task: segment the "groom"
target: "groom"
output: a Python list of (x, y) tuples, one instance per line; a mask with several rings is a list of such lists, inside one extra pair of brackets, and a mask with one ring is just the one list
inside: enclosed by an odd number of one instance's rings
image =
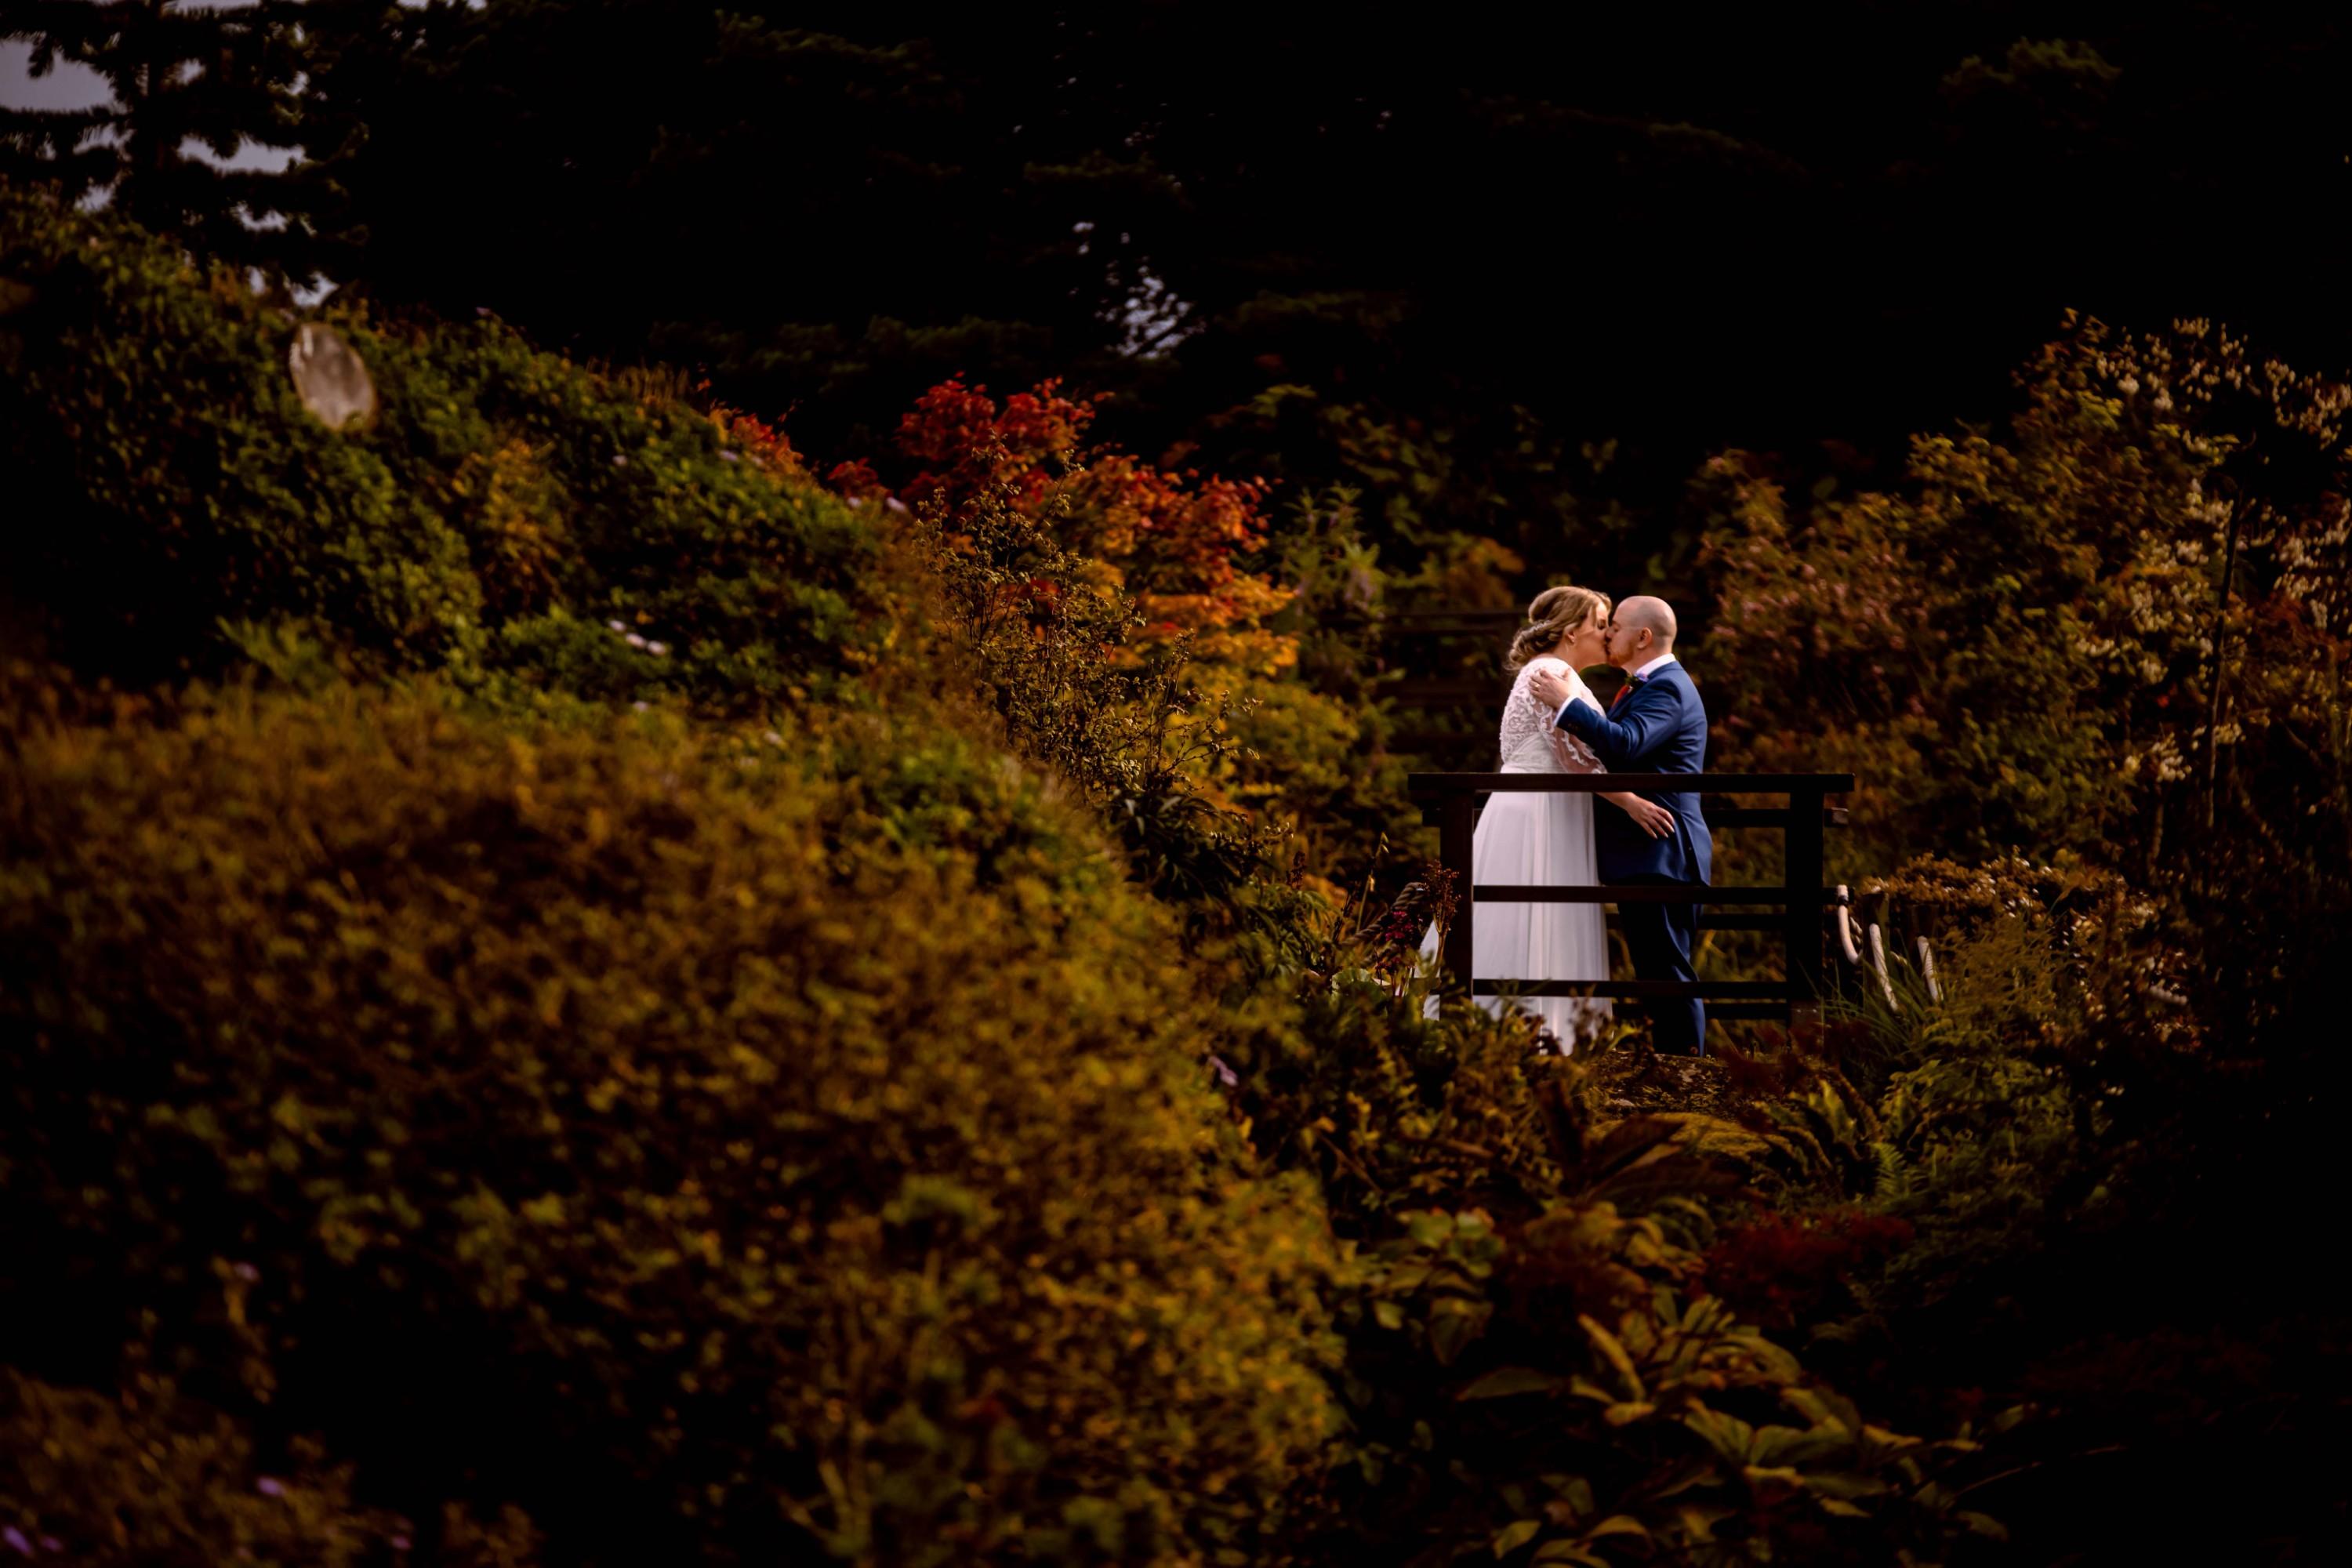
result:
[[(1605, 657), (1630, 678), (1606, 714), (1570, 696), (1567, 683), (1546, 670), (1534, 675), (1530, 683), (1537, 699), (1558, 709), (1556, 723), (1587, 742), (1612, 773), (1703, 773), (1707, 731), (1702, 702), (1673, 651), (1677, 625), (1672, 608), (1657, 597), (1633, 597), (1618, 605), (1606, 634)], [(1705, 886), (1710, 879), (1712, 843), (1695, 793), (1661, 793), (1650, 796), (1676, 818), (1673, 834), (1654, 839), (1619, 811), (1595, 813), (1595, 837), (1600, 873), (1607, 883)], [(1619, 920), (1639, 979), (1695, 981), (1691, 952), (1700, 910), (1697, 902), (1624, 904)], [(1657, 1048), (1704, 1057), (1706, 1011), (1700, 1001), (1659, 1001), (1650, 1007)]]

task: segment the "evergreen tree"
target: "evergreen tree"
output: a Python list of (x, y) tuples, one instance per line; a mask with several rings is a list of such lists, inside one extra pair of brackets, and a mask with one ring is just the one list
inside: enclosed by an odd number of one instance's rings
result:
[(11, 0), (0, 12), (0, 34), (32, 42), (32, 76), (44, 77), (61, 61), (89, 67), (103, 79), (111, 97), (100, 104), (75, 110), (0, 110), (0, 171), (14, 180), (58, 183), (75, 201), (104, 200), (152, 230), (173, 236), (201, 254), (259, 269), (275, 280), (308, 279), (312, 226), (304, 209), (314, 186), (269, 167), (224, 167), (248, 142), (299, 155), (305, 37), (297, 0), (267, 0), (235, 7), (182, 7), (165, 0)]

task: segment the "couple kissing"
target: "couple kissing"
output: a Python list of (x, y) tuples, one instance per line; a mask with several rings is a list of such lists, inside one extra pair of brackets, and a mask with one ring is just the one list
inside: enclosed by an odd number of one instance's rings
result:
[[(1632, 597), (1618, 605), (1591, 589), (1559, 585), (1536, 596), (1508, 653), (1514, 681), (1500, 721), (1498, 772), (1696, 773), (1703, 771), (1708, 731), (1703, 704), (1674, 651), (1677, 628), (1673, 608), (1657, 597)], [(1472, 884), (1689, 887), (1691, 902), (1623, 902), (1618, 919), (1638, 980), (1692, 982), (1699, 890), (1710, 879), (1712, 843), (1696, 793), (1650, 789), (1598, 794), (1496, 793), (1481, 814), (1474, 835)], [(1482, 904), (1471, 932), (1473, 975), (1499, 982), (1608, 981), (1609, 952), (1601, 905)], [(1480, 999), (1532, 1012), (1565, 1050), (1611, 1017), (1611, 1005), (1597, 997)], [(1647, 1006), (1658, 1050), (1705, 1055), (1706, 1009), (1697, 999), (1661, 999)], [(1611, 703), (1599, 702), (1579, 671), (1603, 664), (1623, 670), (1626, 681)], [(1435, 953), (1433, 928), (1423, 951)]]

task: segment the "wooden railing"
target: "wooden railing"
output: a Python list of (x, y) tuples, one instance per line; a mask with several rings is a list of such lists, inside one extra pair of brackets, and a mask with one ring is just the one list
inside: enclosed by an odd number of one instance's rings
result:
[[(1457, 900), (1441, 957), (1447, 971), (1466, 977), (1472, 996), (1509, 993), (1528, 997), (1594, 996), (1622, 1001), (1702, 998), (1714, 1016), (1727, 1018), (1780, 1017), (1798, 1026), (1812, 1021), (1824, 988), (1827, 944), (1825, 910), (1844, 902), (1844, 889), (1823, 887), (1825, 829), (1845, 823), (1844, 808), (1829, 805), (1828, 797), (1853, 790), (1852, 774), (1426, 773), (1410, 774), (1410, 791), (1441, 828), (1441, 861), (1453, 875)], [(1784, 885), (1732, 887), (1472, 885), (1472, 847), (1479, 800), (1494, 793), (1605, 793), (1629, 789), (1643, 793), (1694, 793), (1705, 796), (1786, 795), (1786, 807), (1701, 807), (1710, 830), (1731, 826), (1779, 827), (1786, 836)], [(1477, 905), (1499, 903), (1701, 903), (1701, 929), (1776, 931), (1782, 940), (1784, 979), (1761, 982), (1559, 981), (1472, 975), (1473, 933)]]

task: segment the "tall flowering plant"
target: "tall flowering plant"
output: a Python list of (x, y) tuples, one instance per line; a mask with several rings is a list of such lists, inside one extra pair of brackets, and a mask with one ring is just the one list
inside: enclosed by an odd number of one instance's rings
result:
[(1267, 543), (1265, 481), (1160, 468), (1116, 448), (1082, 447), (1096, 415), (1095, 401), (1070, 397), (1052, 380), (998, 402), (958, 377), (929, 389), (901, 420), (896, 446), (912, 472), (900, 492), (915, 505), (937, 507), (955, 532), (984, 495), (1000, 495), (1021, 514), (1051, 527), (1063, 547), (1099, 563), (1103, 585), (1133, 597), (1141, 618), (1135, 643), (1139, 652), (1189, 637), (1190, 658), (1213, 679), (1218, 669), (1272, 676), (1296, 664), (1297, 640), (1267, 626), (1295, 596), (1251, 561)]

